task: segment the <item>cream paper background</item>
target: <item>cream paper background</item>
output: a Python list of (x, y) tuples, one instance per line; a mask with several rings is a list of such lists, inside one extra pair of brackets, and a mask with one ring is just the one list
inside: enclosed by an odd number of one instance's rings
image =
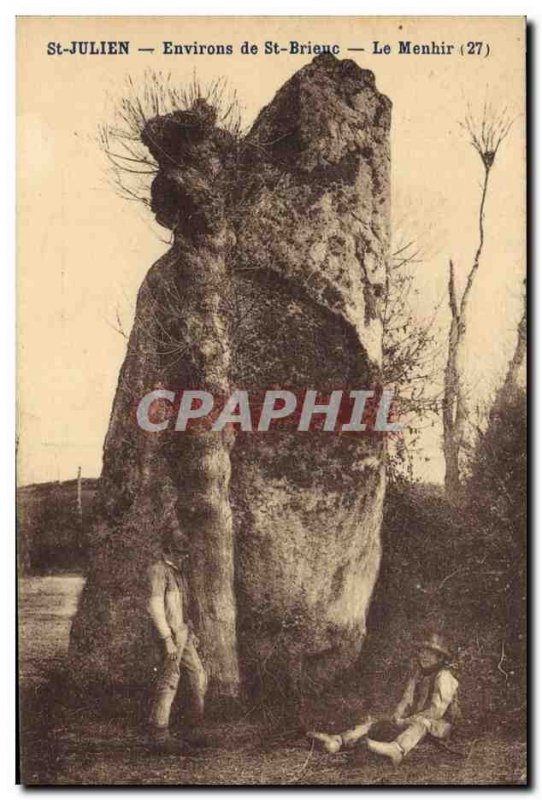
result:
[[(112, 98), (121, 94), (128, 74), (137, 84), (147, 67), (171, 73), (176, 82), (190, 80), (195, 70), (203, 84), (223, 75), (240, 96), (245, 126), (295, 71), (311, 60), (311, 56), (240, 55), (237, 48), (245, 39), (262, 45), (265, 40), (339, 43), (341, 54), (374, 71), (378, 89), (392, 99), (392, 178), (394, 227), (421, 240), (428, 258), (418, 269), (419, 311), (429, 317), (434, 303), (444, 299), (438, 320), (447, 328), (446, 282), (448, 257), (453, 256), (459, 280), (464, 280), (476, 245), (480, 163), (458, 126), (468, 104), (480, 111), (486, 97), (500, 107), (506, 105), (515, 122), (492, 173), (486, 213), (486, 249), (472, 295), (469, 317), (469, 374), (473, 403), (487, 401), (503, 375), (514, 348), (525, 270), (525, 84), (524, 19), (519, 17), (335, 18), (30, 17), (18, 19), (17, 46), (18, 205), (17, 214), (18, 299), (18, 368), (19, 484), (73, 478), (80, 464), (85, 478), (100, 475), (102, 446), (126, 341), (113, 330), (117, 309), (126, 330), (130, 327), (137, 289), (150, 266), (165, 251), (167, 234), (143, 206), (119, 198), (110, 184), (106, 161), (96, 142), (97, 125), (111, 118)], [(490, 42), (490, 57), (371, 55), (372, 40), (395, 44), (400, 39), (421, 42)], [(133, 53), (128, 56), (47, 56), (48, 41), (131, 40)], [(163, 39), (179, 43), (233, 43), (235, 51), (231, 56), (164, 56), (159, 54)], [(418, 475), (426, 480), (442, 480), (443, 467), (438, 428), (424, 432), (425, 460), (417, 464)], [(155, 54), (136, 52), (137, 47), (157, 47)], [(366, 52), (346, 53), (346, 47), (366, 47)]]

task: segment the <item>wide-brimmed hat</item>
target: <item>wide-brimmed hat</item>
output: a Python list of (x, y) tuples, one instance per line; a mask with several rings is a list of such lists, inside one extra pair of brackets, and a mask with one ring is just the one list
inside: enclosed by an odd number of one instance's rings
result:
[(425, 648), (441, 655), (448, 659), (452, 658), (451, 651), (442, 635), (435, 633), (433, 633), (420, 642), (419, 648)]

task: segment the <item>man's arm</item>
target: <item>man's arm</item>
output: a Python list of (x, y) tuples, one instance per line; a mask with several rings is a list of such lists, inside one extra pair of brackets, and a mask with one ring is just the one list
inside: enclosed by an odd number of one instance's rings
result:
[(147, 610), (152, 621), (155, 629), (160, 637), (164, 642), (166, 653), (169, 657), (175, 657), (177, 653), (177, 649), (173, 640), (171, 629), (167, 621), (165, 609), (166, 575), (163, 564), (158, 562), (150, 566), (147, 574), (149, 586), (149, 592), (147, 604)]

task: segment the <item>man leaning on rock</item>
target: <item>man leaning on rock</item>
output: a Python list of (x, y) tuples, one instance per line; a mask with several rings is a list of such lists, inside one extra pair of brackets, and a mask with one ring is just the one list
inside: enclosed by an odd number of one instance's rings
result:
[[(207, 684), (207, 677), (197, 649), (197, 640), (186, 615), (187, 595), (183, 571), (188, 554), (188, 542), (182, 534), (176, 531), (168, 533), (162, 541), (163, 557), (149, 566), (146, 576), (148, 593), (147, 608), (160, 648), (160, 661), (153, 691), (149, 721), (149, 737), (153, 749), (165, 752), (181, 752), (190, 748), (183, 741), (174, 739), (170, 734), (170, 721), (171, 709), (178, 691), (181, 669), (185, 672), (189, 682), (195, 724), (202, 722)], [(193, 734), (189, 744), (201, 743)]]

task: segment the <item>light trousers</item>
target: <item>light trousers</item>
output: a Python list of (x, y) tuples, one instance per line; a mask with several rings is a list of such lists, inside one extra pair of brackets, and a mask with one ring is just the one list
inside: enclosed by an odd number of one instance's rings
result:
[(399, 746), (405, 755), (420, 743), (428, 733), (438, 739), (448, 738), (452, 727), (449, 722), (442, 720), (431, 720), (420, 716), (406, 723), (400, 724), (384, 721), (377, 723), (365, 722), (341, 734), (342, 743), (347, 747), (353, 745), (365, 736), (380, 741), (395, 741)]
[(194, 714), (199, 720), (203, 715), (208, 679), (194, 643), (192, 635), (189, 634), (184, 647), (178, 649), (177, 659), (169, 659), (165, 658), (159, 668), (152, 701), (149, 722), (153, 728), (168, 729), (171, 709), (177, 693), (182, 669), (186, 673), (189, 683)]

